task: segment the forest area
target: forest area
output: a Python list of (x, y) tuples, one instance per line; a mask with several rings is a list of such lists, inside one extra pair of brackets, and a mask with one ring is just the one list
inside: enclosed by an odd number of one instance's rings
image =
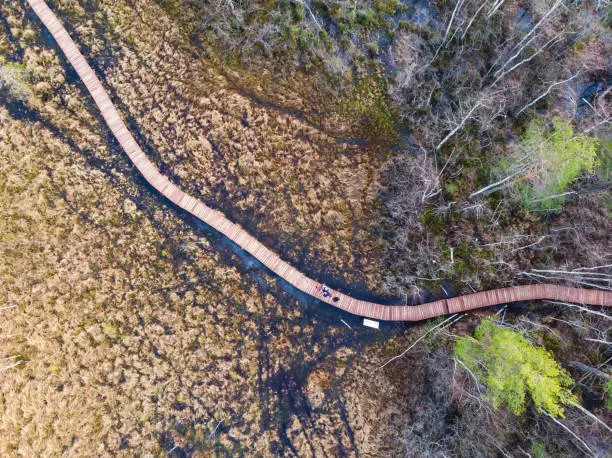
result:
[[(514, 303), (412, 324), (383, 323), (380, 332), (364, 328), (359, 319), (301, 296), (224, 239), (156, 195), (138, 175), (106, 128), (77, 77), (25, 1), (10, 0), (0, 3), (0, 312), (2, 324), (0, 450), (4, 456), (311, 456), (504, 457), (609, 456), (612, 452), (612, 316), (607, 309), (554, 301)], [(612, 8), (608, 1), (533, 0), (56, 0), (49, 2), (94, 68), (151, 161), (185, 190), (227, 215), (301, 271), (349, 294), (394, 303), (411, 304), (497, 288), (538, 282), (612, 291), (611, 102)]]

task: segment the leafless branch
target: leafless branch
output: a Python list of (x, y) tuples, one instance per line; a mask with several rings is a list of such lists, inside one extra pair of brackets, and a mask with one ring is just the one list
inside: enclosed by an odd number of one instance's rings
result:
[(541, 94), (530, 102), (524, 106), (517, 112), (516, 111), (516, 116), (519, 116), (523, 111), (537, 103), (540, 100), (550, 94), (553, 89), (558, 86), (566, 83), (574, 79), (582, 73), (579, 71), (573, 75), (569, 78), (562, 81), (555, 82), (548, 87), (546, 91)]
[(392, 362), (402, 357), (406, 354), (428, 335), (432, 332), (448, 324), (449, 326), (462, 317), (464, 315), (460, 315), (455, 321), (455, 318), (459, 315), (454, 314), (437, 325), (431, 328), (416, 340), (416, 341), (400, 354), (393, 357), (377, 368), (376, 370), (380, 370)]

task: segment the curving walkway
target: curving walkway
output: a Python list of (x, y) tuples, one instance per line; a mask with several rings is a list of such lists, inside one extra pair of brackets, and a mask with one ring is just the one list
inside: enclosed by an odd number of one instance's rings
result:
[(223, 234), (256, 258), (277, 275), (298, 289), (333, 306), (353, 314), (379, 320), (416, 321), (488, 306), (520, 301), (545, 299), (603, 306), (612, 306), (612, 291), (580, 289), (550, 284), (527, 285), (493, 290), (412, 306), (388, 306), (356, 299), (332, 289), (308, 277), (283, 260), (242, 228), (229, 220), (221, 213), (209, 207), (196, 198), (184, 192), (166, 178), (147, 157), (133, 138), (101, 83), (61, 23), (43, 0), (28, 0), (29, 4), (56, 41), (78, 74), (100, 110), (108, 126), (134, 165), (151, 185), (172, 202)]

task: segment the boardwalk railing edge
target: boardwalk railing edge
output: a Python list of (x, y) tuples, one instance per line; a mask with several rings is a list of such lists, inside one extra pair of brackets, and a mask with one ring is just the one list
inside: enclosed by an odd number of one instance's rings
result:
[(74, 68), (98, 107), (106, 123), (133, 164), (151, 185), (169, 200), (227, 237), (261, 262), (274, 273), (301, 291), (328, 304), (353, 314), (374, 319), (390, 321), (417, 321), (439, 316), (490, 306), (513, 302), (544, 299), (602, 306), (612, 306), (612, 291), (573, 288), (551, 284), (534, 284), (491, 290), (412, 306), (402, 305), (384, 305), (356, 299), (331, 288), (306, 276), (286, 262), (243, 229), (229, 220), (221, 213), (209, 207), (196, 198), (184, 192), (168, 180), (148, 158), (134, 139), (100, 81), (75, 44), (66, 30), (44, 0), (28, 0), (29, 4), (44, 25), (49, 31), (68, 60)]

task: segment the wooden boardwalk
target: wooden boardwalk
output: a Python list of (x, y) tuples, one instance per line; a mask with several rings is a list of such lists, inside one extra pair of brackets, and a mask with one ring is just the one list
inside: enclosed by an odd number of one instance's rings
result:
[(243, 229), (229, 220), (221, 213), (209, 207), (196, 198), (184, 192), (164, 176), (143, 152), (128, 129), (100, 81), (58, 19), (43, 0), (28, 0), (29, 4), (53, 37), (82, 80), (101, 112), (108, 126), (132, 162), (148, 182), (169, 200), (226, 236), (243, 249), (251, 254), (277, 275), (301, 291), (333, 306), (353, 314), (378, 320), (399, 321), (417, 321), (473, 309), (512, 302), (545, 299), (603, 306), (612, 306), (612, 291), (579, 289), (550, 284), (537, 284), (492, 290), (413, 306), (388, 306), (356, 299), (309, 278), (286, 262)]

